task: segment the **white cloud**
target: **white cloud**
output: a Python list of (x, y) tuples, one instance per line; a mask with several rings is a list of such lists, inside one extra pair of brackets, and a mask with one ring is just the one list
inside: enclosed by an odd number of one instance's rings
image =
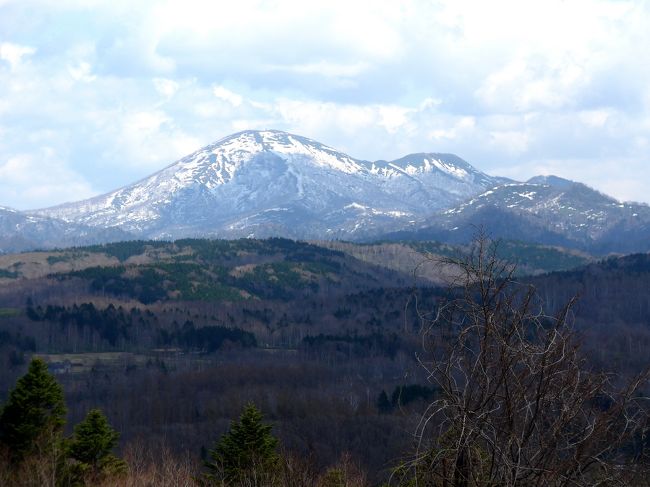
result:
[(494, 72), (490, 73), (476, 92), (479, 99), (489, 107), (497, 110), (527, 112), (534, 110), (547, 109), (556, 110), (569, 107), (576, 102), (576, 94), (586, 86), (589, 80), (582, 67), (573, 63), (569, 60), (556, 60), (551, 63), (544, 59), (532, 59), (516, 58)]
[(239, 2), (207, 2), (196, 0), (145, 2), (82, 0), (0, 2), (0, 115), (0, 167), (24, 168), (25, 182), (3, 183), (0, 204), (34, 208), (46, 199), (26, 189), (36, 160), (57, 160), (43, 167), (71, 184), (61, 198), (81, 198), (92, 188), (102, 192), (135, 180), (228, 133), (249, 128), (277, 128), (307, 135), (363, 159), (396, 158), (410, 152), (433, 151), (457, 153), (485, 171), (525, 179), (544, 170), (586, 181), (621, 198), (647, 198), (639, 188), (650, 186), (650, 173), (645, 169), (650, 138), (650, 30), (650, 7), (643, 2), (595, 0), (521, 2), (517, 0), (428, 2), (423, 0), (356, 2), (337, 0), (318, 2), (243, 0)]
[(213, 92), (214, 96), (229, 103), (235, 107), (241, 106), (243, 100), (242, 96), (235, 93), (222, 86), (217, 85), (213, 87)]
[(396, 133), (399, 129), (407, 124), (408, 120), (409, 109), (401, 106), (393, 106), (382, 106), (378, 107), (379, 117), (379, 124), (386, 129), (386, 131), (390, 134)]
[(452, 126), (448, 127), (449, 121), (446, 121), (445, 128), (434, 128), (429, 133), (429, 138), (436, 142), (446, 139), (449, 140), (454, 140), (467, 135), (468, 132), (472, 132), (476, 127), (476, 119), (473, 117), (460, 117), (459, 119), (453, 122)]
[(603, 109), (597, 109), (595, 110), (587, 110), (578, 112), (578, 116), (581, 122), (588, 126), (596, 128), (603, 128), (612, 115), (611, 110)]
[(50, 148), (43, 148), (36, 153), (26, 154), (18, 154), (7, 159), (0, 167), (0, 194), (11, 201), (28, 202), (28, 204), (16, 205), (21, 209), (25, 209), (48, 206), (79, 197), (90, 197), (96, 192), (85, 179), (65, 165), (58, 156), (55, 151)]
[(369, 69), (370, 65), (364, 62), (348, 63), (336, 63), (328, 61), (320, 61), (301, 64), (275, 65), (266, 66), (267, 71), (284, 71), (292, 73), (316, 75), (337, 78), (348, 78), (355, 77)]
[(21, 62), (23, 57), (31, 55), (35, 53), (36, 49), (32, 47), (6, 42), (0, 43), (0, 59), (7, 62), (12, 70), (18, 67)]
[(489, 132), (491, 143), (496, 146), (501, 150), (508, 153), (511, 153), (518, 156), (524, 153), (528, 148), (530, 141), (530, 136), (524, 131), (516, 131), (495, 131)]
[(179, 89), (179, 83), (173, 80), (164, 78), (156, 78), (152, 81), (157, 92), (167, 98), (171, 98)]
[(91, 74), (92, 67), (89, 63), (85, 62), (80, 62), (74, 66), (68, 66), (68, 71), (70, 75), (75, 81), (90, 82), (94, 81), (96, 79), (95, 75)]
[(150, 134), (158, 132), (162, 125), (169, 122), (170, 118), (162, 111), (140, 111), (138, 112), (130, 113), (125, 117), (124, 130), (130, 134), (134, 134), (135, 138), (143, 138)]

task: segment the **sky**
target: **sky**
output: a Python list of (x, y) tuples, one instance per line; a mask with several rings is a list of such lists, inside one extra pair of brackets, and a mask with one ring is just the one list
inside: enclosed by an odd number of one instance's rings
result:
[(650, 9), (650, 3), (641, 1), (554, 0), (428, 1), (296, 1), (0, 0), (0, 205), (23, 209), (33, 209), (94, 196), (133, 182), (222, 137), (246, 129), (279, 129), (309, 137), (364, 160), (395, 159), (412, 152), (452, 152), (489, 174), (524, 180), (539, 174), (553, 174), (581, 181), (621, 200), (650, 202)]

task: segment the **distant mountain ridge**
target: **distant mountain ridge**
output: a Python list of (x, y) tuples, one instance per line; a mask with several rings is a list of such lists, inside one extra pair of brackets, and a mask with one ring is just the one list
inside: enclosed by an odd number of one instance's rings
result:
[(494, 237), (579, 249), (594, 253), (650, 251), (650, 208), (645, 204), (622, 203), (580, 183), (553, 176), (537, 176), (523, 183), (488, 175), (452, 153), (415, 153), (390, 161), (368, 161), (355, 158), (306, 137), (273, 130), (239, 132), (204, 147), (138, 182), (90, 199), (27, 212), (0, 208), (0, 252), (133, 239), (171, 240), (188, 237), (231, 238), (249, 237), (262, 238), (273, 236), (310, 240), (432, 240), (455, 243), (466, 243), (481, 225)]
[(508, 183), (489, 190), (459, 205), (435, 214), (414, 228), (389, 235), (389, 239), (430, 239), (448, 242), (467, 242), (479, 227), (485, 228), (494, 237), (568, 247), (604, 254), (611, 252), (627, 253), (650, 250), (650, 207), (644, 204), (622, 203), (583, 184), (552, 176), (541, 176), (530, 179), (527, 183)]
[(35, 211), (34, 214), (96, 227), (116, 227), (144, 238), (180, 238), (190, 236), (234, 237), (279, 235), (297, 238), (358, 238), (374, 234), (385, 228), (398, 228), (408, 221), (420, 219), (437, 210), (449, 207), (502, 182), (503, 178), (494, 178), (477, 170), (465, 161), (451, 154), (413, 154), (394, 161), (363, 161), (307, 138), (278, 131), (246, 131), (229, 136), (203, 148), (145, 179), (110, 193), (87, 200)]
[(133, 236), (117, 228), (97, 228), (37, 215), (30, 215), (11, 208), (0, 207), (0, 253), (15, 252), (43, 248), (66, 247), (86, 245), (98, 242), (125, 240), (131, 240)]

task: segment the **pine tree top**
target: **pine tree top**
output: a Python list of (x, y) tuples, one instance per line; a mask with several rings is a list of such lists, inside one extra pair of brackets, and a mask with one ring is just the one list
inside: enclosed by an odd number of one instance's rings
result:
[(278, 439), (271, 434), (272, 425), (263, 423), (263, 415), (254, 404), (248, 403), (245, 407), (238, 421), (233, 421), (229, 430), (209, 452), (212, 462), (206, 462), (206, 466), (212, 473), (207, 476), (222, 476), (229, 480), (235, 479), (244, 473), (257, 469), (267, 470), (271, 469), (276, 465), (278, 457), (276, 451), (278, 444)]
[(36, 358), (31, 361), (27, 373), (17, 381), (16, 386), (10, 391), (8, 399), (0, 414), (0, 441), (9, 447), (15, 459), (19, 459), (29, 452), (35, 442), (40, 436), (50, 433), (57, 433), (61, 431), (65, 423), (66, 410), (63, 391), (53, 375), (49, 373), (47, 365), (42, 359)]
[(71, 457), (79, 461), (93, 466), (99, 463), (103, 459), (108, 456), (116, 445), (120, 435), (110, 425), (105, 415), (98, 409), (91, 409), (83, 421), (75, 426), (73, 439), (70, 445), (70, 451)]

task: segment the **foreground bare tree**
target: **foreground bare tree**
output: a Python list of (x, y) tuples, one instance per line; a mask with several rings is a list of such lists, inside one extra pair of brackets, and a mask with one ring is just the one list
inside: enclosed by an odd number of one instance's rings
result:
[(445, 260), (444, 265), (457, 265), (459, 278), (450, 289), (448, 298), (430, 314), (420, 313), (424, 325), (425, 353), (420, 359), (431, 381), (440, 390), (437, 399), (429, 405), (417, 431), (419, 442), (417, 457), (399, 472), (410, 485), (445, 486), (548, 486), (641, 485), (650, 469), (643, 447), (648, 421), (648, 407), (640, 393), (648, 378), (648, 370), (625, 382), (617, 375), (591, 370), (582, 355), (569, 319), (572, 302), (552, 317), (545, 316), (533, 288), (515, 282), (512, 267), (497, 259), (496, 246), (481, 235), (469, 257), (458, 260)]

